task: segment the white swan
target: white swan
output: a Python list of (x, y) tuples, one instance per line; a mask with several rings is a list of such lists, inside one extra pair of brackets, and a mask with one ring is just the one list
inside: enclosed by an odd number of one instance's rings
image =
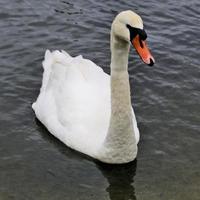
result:
[(111, 76), (103, 72), (103, 70), (92, 62), (79, 56), (74, 58), (64, 51), (55, 51), (51, 53), (48, 49), (45, 54), (45, 59), (43, 63), (44, 71), (42, 85), (37, 101), (33, 103), (32, 107), (37, 117), (46, 127), (52, 134), (68, 146), (103, 162), (110, 163), (126, 163), (134, 160), (137, 154), (137, 144), (139, 140), (139, 133), (134, 113), (132, 108), (130, 94), (129, 78), (127, 70), (128, 66), (128, 57), (130, 42), (135, 47), (138, 53), (145, 63), (153, 66), (154, 60), (145, 44), (146, 34), (143, 28), (142, 18), (132, 11), (124, 11), (117, 15), (112, 24), (111, 35)]

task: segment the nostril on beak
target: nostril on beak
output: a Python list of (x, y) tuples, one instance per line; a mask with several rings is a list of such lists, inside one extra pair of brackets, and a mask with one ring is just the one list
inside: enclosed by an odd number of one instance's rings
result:
[(150, 58), (150, 63), (147, 65), (152, 66), (154, 65), (154, 62), (152, 58)]

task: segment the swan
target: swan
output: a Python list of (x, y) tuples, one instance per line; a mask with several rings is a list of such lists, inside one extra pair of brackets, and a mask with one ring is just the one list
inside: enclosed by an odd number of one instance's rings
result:
[(110, 47), (111, 51), (111, 75), (106, 74), (102, 69), (91, 61), (80, 56), (72, 57), (65, 51), (46, 51), (43, 66), (44, 70), (42, 84), (38, 98), (32, 105), (35, 115), (48, 130), (52, 134), (66, 145), (71, 148), (105, 163), (118, 164), (127, 163), (133, 161), (137, 155), (137, 144), (139, 140), (139, 132), (134, 112), (131, 103), (128, 69), (128, 56), (130, 44), (132, 44), (143, 61), (149, 65), (153, 65), (155, 61), (148, 48), (146, 42), (147, 35), (143, 27), (143, 22), (140, 16), (131, 10), (120, 12), (115, 18), (111, 27), (111, 43)]

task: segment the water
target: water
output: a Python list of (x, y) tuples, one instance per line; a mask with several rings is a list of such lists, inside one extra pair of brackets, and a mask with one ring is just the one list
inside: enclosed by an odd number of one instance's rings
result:
[[(0, 75), (0, 108), (1, 112), (0, 119), (0, 200), (33, 200), (53, 200), (57, 199), (76, 200), (86, 200), (90, 199), (101, 200), (161, 200), (200, 200), (200, 103), (199, 99), (200, 73), (199, 59), (200, 29), (200, 4), (199, 0), (189, 0), (176, 1), (172, 0), (160, 1), (151, 0), (147, 1), (125, 1), (63, 0), (20, 0), (6, 1), (0, 0), (0, 58), (1, 62)], [(91, 59), (109, 73), (110, 54), (109, 49), (109, 39), (110, 25), (115, 15), (120, 11), (130, 9), (137, 11), (143, 18), (148, 35), (148, 43), (156, 60), (156, 65), (151, 68), (143, 64), (132, 49), (130, 53), (129, 69), (133, 103), (141, 135), (137, 161), (124, 166), (105, 166), (68, 148), (48, 133), (45, 129), (36, 119), (31, 109), (31, 105), (38, 95), (42, 77), (42, 70), (41, 63), (43, 59), (45, 49), (64, 49), (74, 56), (81, 54), (85, 57)]]

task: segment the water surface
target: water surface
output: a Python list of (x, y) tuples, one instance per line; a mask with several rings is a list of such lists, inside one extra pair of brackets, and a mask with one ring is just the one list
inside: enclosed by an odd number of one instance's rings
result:
[[(61, 0), (20, 0), (6, 1), (0, 0), (0, 59), (1, 63), (0, 72), (0, 179), (0, 199), (5, 200), (17, 199), (24, 200), (53, 200), (57, 199), (76, 200), (86, 200), (90, 199), (101, 200), (161, 200), (198, 200), (200, 196), (200, 102), (200, 68), (199, 64), (200, 24), (200, 4), (199, 0), (189, 0), (176, 1), (172, 0), (160, 1), (153, 0), (145, 1), (127, 1)], [(137, 161), (126, 165), (116, 167), (101, 164), (68, 148), (49, 134), (41, 124), (36, 120), (30, 104), (37, 98), (41, 84), (42, 74), (41, 63), (46, 49), (64, 49), (74, 56), (81, 54), (86, 58), (90, 59), (103, 68), (105, 72), (110, 73), (109, 65), (110, 61), (109, 40), (110, 25), (115, 15), (119, 12), (128, 9), (135, 10), (142, 16), (148, 36), (148, 43), (156, 60), (156, 65), (151, 68), (143, 64), (132, 49), (130, 53), (129, 71), (132, 94), (132, 99), (141, 135)]]

